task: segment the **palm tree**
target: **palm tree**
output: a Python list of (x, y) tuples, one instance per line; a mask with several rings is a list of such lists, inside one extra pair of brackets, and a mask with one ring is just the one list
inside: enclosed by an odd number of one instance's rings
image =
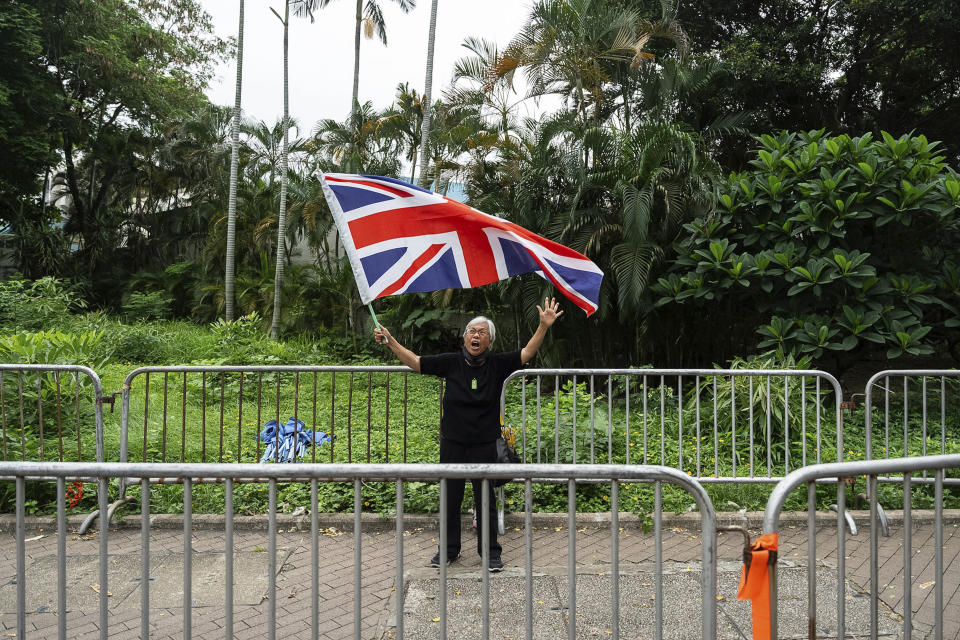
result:
[[(282, 172), (284, 122), (279, 118), (272, 126), (263, 121), (241, 123), (241, 131), (245, 137), (243, 145), (246, 159), (245, 172), (250, 179), (265, 179), (271, 187)], [(293, 140), (288, 140), (287, 147), (288, 166), (291, 162), (296, 166), (302, 163), (302, 153), (305, 149), (305, 142), (296, 136)], [(298, 131), (298, 121), (288, 116), (287, 121), (287, 130)]]
[[(358, 98), (361, 31), (361, 26), (368, 39), (373, 37), (374, 32), (383, 44), (387, 44), (386, 26), (379, 0), (356, 0), (355, 51), (355, 58), (352, 97), (351, 102), (351, 113), (354, 113), (359, 106)], [(333, 0), (288, 0), (294, 6), (294, 15), (299, 17), (308, 16), (313, 22), (313, 14), (316, 10), (324, 8)], [(416, 5), (416, 0), (391, 0), (397, 4), (404, 13), (409, 13)]]
[(289, 22), (289, 2), (284, 0), (284, 14), (283, 19), (274, 11), (283, 24), (283, 143), (281, 165), (281, 189), (278, 222), (277, 251), (275, 277), (273, 314), (270, 334), (271, 338), (276, 339), (279, 332), (281, 305), (281, 293), (283, 285), (284, 256), (286, 223), (286, 207), (288, 176), (289, 122), (288, 48)]
[[(525, 69), (530, 80), (532, 95), (561, 94), (573, 101), (574, 108), (584, 127), (591, 119), (594, 126), (599, 123), (606, 107), (605, 88), (616, 79), (617, 70), (628, 64), (635, 69), (654, 57), (645, 49), (652, 37), (664, 38), (673, 42), (681, 55), (688, 49), (686, 36), (676, 21), (674, 0), (661, 0), (661, 19), (657, 21), (643, 20), (635, 10), (596, 0), (539, 0), (533, 7), (527, 23), (499, 59), (495, 72), (501, 76), (512, 74), (520, 68)], [(588, 113), (592, 106), (592, 118)]]
[(438, 0), (432, 0), (430, 20), (429, 25), (425, 83), (423, 123), (421, 129), (421, 142), (420, 146), (424, 151), (421, 157), (420, 176), (420, 186), (426, 186), (427, 146), (429, 138), (431, 119), (432, 82), (435, 38)]
[(234, 316), (235, 245), (236, 225), (236, 202), (239, 150), (239, 129), (241, 114), (241, 98), (242, 76), (244, 20), (244, 0), (239, 1), (239, 22), (237, 48), (237, 75), (231, 134), (232, 144), (230, 172), (230, 181), (228, 201), (228, 215), (225, 282), (225, 317), (226, 321), (232, 321)]
[(383, 115), (385, 121), (385, 128), (388, 134), (397, 137), (399, 144), (406, 148), (405, 158), (411, 162), (411, 172), (409, 182), (413, 185), (418, 165), (418, 156), (422, 143), (422, 138), (421, 134), (425, 108), (423, 96), (418, 95), (417, 91), (409, 87), (408, 83), (402, 83), (397, 85), (397, 94), (395, 102)]
[(394, 115), (389, 111), (385, 114), (378, 112), (368, 100), (343, 122), (327, 119), (320, 121), (314, 131), (314, 136), (311, 144), (329, 159), (333, 165), (347, 172), (374, 172), (383, 175), (396, 175), (400, 168), (393, 137), (388, 134), (394, 124)]

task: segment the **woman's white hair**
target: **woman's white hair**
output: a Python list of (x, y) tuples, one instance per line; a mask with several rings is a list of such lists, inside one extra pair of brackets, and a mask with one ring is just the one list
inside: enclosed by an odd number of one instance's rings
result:
[(468, 329), (475, 324), (486, 323), (490, 334), (491, 344), (495, 341), (496, 330), (493, 321), (484, 316), (477, 316), (467, 323), (461, 337), (465, 338)]

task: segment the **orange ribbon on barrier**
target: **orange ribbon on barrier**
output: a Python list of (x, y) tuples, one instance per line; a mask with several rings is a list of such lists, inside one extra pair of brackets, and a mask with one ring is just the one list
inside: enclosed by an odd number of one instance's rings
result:
[(762, 536), (755, 540), (749, 549), (744, 549), (744, 565), (742, 569), (737, 598), (739, 600), (752, 600), (752, 616), (753, 640), (771, 640), (771, 630), (769, 567), (776, 563), (778, 544), (778, 533), (770, 533)]

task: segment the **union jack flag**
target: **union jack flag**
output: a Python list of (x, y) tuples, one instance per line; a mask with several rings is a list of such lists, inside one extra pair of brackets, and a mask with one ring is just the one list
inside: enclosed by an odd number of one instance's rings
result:
[(533, 271), (553, 283), (561, 292), (589, 315), (596, 311), (603, 272), (591, 261), (581, 254), (498, 217), (483, 213), (466, 205), (396, 179), (377, 176), (327, 173), (320, 176), (324, 191), (356, 278), (363, 304), (377, 298), (409, 292), (423, 292), (449, 288), (468, 288), (480, 286)]

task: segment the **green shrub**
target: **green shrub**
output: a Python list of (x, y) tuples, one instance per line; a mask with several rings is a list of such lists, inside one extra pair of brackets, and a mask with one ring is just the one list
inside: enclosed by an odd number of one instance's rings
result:
[(25, 280), (12, 280), (0, 283), (0, 326), (13, 330), (26, 330), (47, 329), (62, 326), (68, 322), (72, 310), (82, 308), (84, 304), (66, 285), (63, 281), (50, 277), (46, 277), (32, 282)]
[(135, 292), (130, 294), (123, 306), (123, 316), (129, 321), (163, 319), (169, 317), (172, 301), (170, 297), (161, 292), (154, 291), (146, 293)]
[(960, 300), (957, 214), (960, 209), (960, 178), (939, 153), (939, 144), (918, 136), (833, 136), (823, 130), (760, 136), (748, 171), (731, 175), (721, 194), (717, 213), (687, 226), (688, 236), (680, 243), (669, 274), (652, 286), (664, 311), (681, 304), (688, 322), (694, 321), (687, 348), (710, 354), (718, 338), (734, 352), (773, 350), (781, 357), (791, 352), (822, 360), (829, 355), (838, 363), (834, 367), (869, 357), (895, 359), (905, 354), (926, 355), (958, 345), (955, 338)]
[(132, 325), (126, 325), (118, 324), (116, 329), (108, 340), (112, 345), (114, 361), (151, 365), (173, 364), (168, 356), (166, 347), (168, 343), (161, 335), (157, 326), (148, 324)]
[(110, 359), (102, 354), (99, 345), (103, 337), (103, 332), (87, 331), (75, 334), (58, 331), (42, 331), (34, 333), (17, 333), (0, 338), (0, 357), (4, 362), (30, 364), (78, 364), (95, 369), (104, 365)]

